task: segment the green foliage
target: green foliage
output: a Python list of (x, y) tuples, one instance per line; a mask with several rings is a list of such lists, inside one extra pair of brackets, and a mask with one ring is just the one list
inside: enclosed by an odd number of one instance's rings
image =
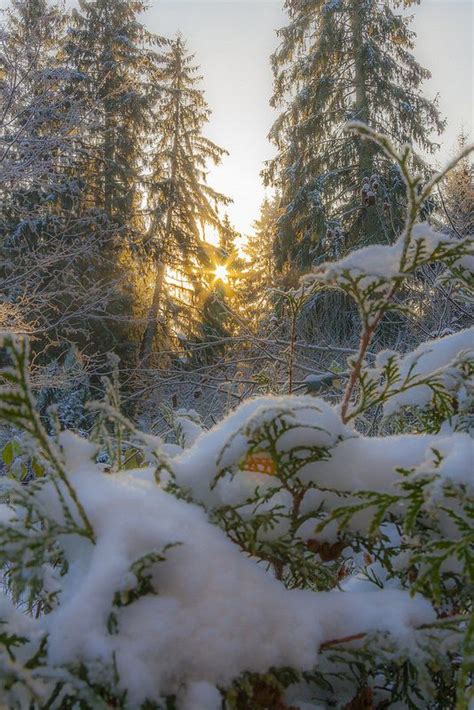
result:
[[(26, 340), (20, 340), (7, 336), (1, 344), (7, 349), (13, 362), (13, 368), (4, 368), (1, 373), (2, 379), (8, 384), (0, 392), (0, 419), (16, 427), (25, 433), (32, 444), (39, 463), (50, 474), (55, 486), (63, 508), (66, 522), (70, 525), (74, 531), (87, 537), (93, 539), (92, 529), (82, 506), (64, 471), (64, 463), (60, 452), (48, 436), (42, 424), (30, 391), (28, 372), (28, 345)], [(75, 521), (66, 500), (67, 495), (71, 498), (80, 521), (79, 526)]]

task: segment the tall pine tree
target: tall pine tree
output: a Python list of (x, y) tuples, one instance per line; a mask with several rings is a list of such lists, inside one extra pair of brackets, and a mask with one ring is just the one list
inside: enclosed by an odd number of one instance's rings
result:
[(222, 254), (223, 259), (231, 259), (237, 255), (237, 241), (241, 236), (233, 226), (227, 213), (226, 213), (219, 227), (219, 233), (218, 235), (219, 239), (218, 244)]
[[(357, 244), (393, 241), (399, 226), (399, 201), (403, 192), (398, 172), (375, 145), (343, 132), (347, 120), (360, 120), (389, 135), (398, 144), (408, 142), (416, 144), (424, 153), (432, 153), (436, 147), (430, 137), (433, 130), (440, 133), (444, 126), (436, 105), (421, 95), (421, 83), (431, 75), (418, 64), (413, 55), (414, 34), (409, 28), (410, 18), (396, 13), (397, 0), (285, 0), (290, 23), (278, 32), (282, 43), (272, 58), (275, 81), (272, 105), (282, 110), (269, 135), (278, 150), (275, 159), (269, 162), (264, 173), (266, 183), (277, 187), (281, 197), (282, 216), (279, 222), (276, 251), (279, 268), (288, 260), (299, 270), (306, 270), (317, 258), (334, 256)], [(414, 0), (405, 0), (406, 7)]]
[[(466, 157), (458, 163), (456, 167), (448, 174), (445, 184), (445, 200), (444, 204), (446, 211), (445, 215), (448, 221), (448, 227), (457, 235), (463, 237), (474, 235), (474, 167), (469, 157)], [(458, 153), (467, 146), (467, 137), (462, 131), (458, 138)]]
[(72, 16), (73, 24), (69, 31), (68, 52), (72, 65), (87, 76), (89, 83), (89, 99), (95, 119), (88, 140), (92, 143), (94, 159), (88, 177), (94, 205), (103, 209), (109, 219), (130, 229), (140, 223), (138, 215), (140, 211), (143, 162), (143, 148), (153, 124), (154, 110), (158, 95), (156, 72), (159, 56), (153, 48), (164, 40), (147, 31), (137, 18), (145, 8), (144, 3), (134, 0), (80, 0), (80, 10), (74, 10)]
[(253, 225), (254, 233), (248, 237), (245, 251), (249, 261), (249, 268), (250, 280), (253, 285), (254, 296), (258, 294), (262, 295), (264, 291), (275, 285), (275, 263), (273, 250), (279, 215), (279, 211), (277, 198), (265, 198), (261, 206), (260, 215)]
[[(180, 290), (183, 295), (179, 300), (184, 305), (194, 306), (194, 316), (187, 315), (190, 320), (198, 323), (202, 297), (202, 269), (212, 268), (209, 258), (209, 249), (205, 241), (205, 228), (218, 230), (220, 225), (219, 206), (227, 204), (230, 200), (207, 185), (207, 167), (209, 163), (218, 164), (225, 152), (202, 134), (210, 114), (203, 92), (199, 87), (200, 77), (192, 55), (188, 53), (184, 40), (179, 34), (170, 44), (164, 57), (161, 73), (164, 89), (157, 129), (157, 138), (153, 147), (152, 170), (149, 187), (151, 220), (148, 243), (155, 265), (156, 277), (145, 330), (142, 338), (140, 356), (142, 362), (149, 361), (156, 335), (159, 310), (164, 306), (165, 268), (173, 275), (175, 282), (181, 280), (182, 288), (174, 287), (175, 297)], [(194, 326), (187, 328), (192, 332)]]
[(95, 345), (100, 350), (115, 350), (129, 367), (135, 360), (141, 333), (135, 322), (140, 312), (140, 288), (139, 277), (146, 223), (143, 206), (146, 175), (146, 149), (156, 128), (156, 112), (160, 96), (160, 47), (165, 40), (147, 31), (139, 21), (139, 15), (145, 8), (144, 3), (134, 0), (80, 0), (79, 9), (72, 12), (72, 25), (68, 33), (67, 56), (71, 66), (84, 75), (86, 83), (85, 95), (90, 111), (90, 122), (79, 138), (82, 159), (82, 176), (85, 183), (84, 203), (95, 210), (100, 227), (97, 231), (97, 237), (107, 258), (108, 268), (102, 263), (90, 265), (104, 286), (105, 302), (103, 316), (90, 324)]

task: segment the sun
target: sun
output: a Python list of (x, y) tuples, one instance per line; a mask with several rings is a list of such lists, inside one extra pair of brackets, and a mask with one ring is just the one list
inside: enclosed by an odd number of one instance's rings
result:
[(214, 270), (215, 280), (217, 281), (219, 280), (223, 282), (223, 283), (227, 283), (228, 281), (229, 274), (226, 266), (222, 264), (219, 264), (215, 266)]

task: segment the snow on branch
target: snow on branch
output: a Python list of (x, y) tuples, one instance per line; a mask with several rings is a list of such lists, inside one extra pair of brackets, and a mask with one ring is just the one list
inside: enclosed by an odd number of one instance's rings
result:
[[(473, 446), (468, 431), (472, 416), (472, 329), (425, 343), (412, 353), (383, 353), (370, 367), (365, 360), (375, 333), (388, 310), (403, 308), (403, 286), (419, 267), (440, 261), (450, 269), (467, 257), (469, 244), (438, 234), (416, 219), (427, 190), (409, 170), (410, 148), (397, 153), (387, 139), (358, 124), (357, 132), (377, 141), (402, 170), (408, 191), (408, 213), (403, 233), (396, 245), (367, 247), (322, 268), (309, 277), (310, 284), (336, 285), (354, 298), (363, 319), (359, 350), (349, 358), (346, 392), (337, 407), (312, 396), (263, 397), (247, 401), (207, 432), (195, 412), (181, 411), (174, 416), (174, 443), (141, 433), (120, 411), (114, 380), (107, 383), (105, 401), (91, 406), (96, 422), (89, 438), (55, 428), (47, 435), (30, 390), (27, 342), (7, 336), (2, 342), (11, 364), (0, 372), (0, 420), (23, 431), (22, 448), (32, 472), (29, 482), (16, 480), (13, 458), (19, 454), (12, 445), (3, 458), (9, 475), (0, 479), (0, 558), (5, 590), (0, 599), (0, 681), (8, 707), (182, 708), (304, 707), (307, 697), (332, 704), (370, 697), (377, 703), (409, 701), (415, 676), (426, 708), (434, 704), (440, 676), (458, 697), (458, 708), (468, 708), (469, 584), (473, 584), (472, 473)], [(403, 413), (403, 426), (395, 433), (372, 436), (369, 424), (384, 414), (388, 420)], [(446, 656), (454, 660), (446, 671)]]

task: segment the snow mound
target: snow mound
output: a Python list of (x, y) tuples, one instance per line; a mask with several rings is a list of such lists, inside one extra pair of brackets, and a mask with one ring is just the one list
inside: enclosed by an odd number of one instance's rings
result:
[[(127, 691), (128, 701), (133, 708), (146, 700), (184, 692), (183, 707), (218, 708), (215, 686), (226, 686), (243, 671), (265, 672), (271, 667), (291, 666), (306, 671), (316, 666), (320, 644), (335, 638), (383, 629), (398, 635), (409, 633), (409, 626), (431, 622), (435, 615), (427, 601), (396, 590), (353, 593), (288, 590), (253, 559), (246, 557), (222, 530), (209, 522), (202, 508), (170, 495), (140, 472), (105, 473), (93, 460), (95, 448), (69, 431), (60, 435), (69, 476), (95, 532), (95, 544), (84, 538), (65, 536), (60, 541), (68, 563), (66, 575), (55, 579), (60, 590), (54, 610), (36, 620), (28, 619), (30, 635), (48, 633), (48, 663), (50, 667), (86, 664), (92, 681), (112, 680), (114, 669), (118, 672), (120, 688)], [(228, 431), (235, 431), (245, 417), (251, 415), (250, 430), (270, 417), (257, 401), (222, 425)], [(46, 481), (41, 489), (41, 505), (50, 518), (62, 522), (54, 487)], [(204, 456), (214, 461), (219, 447), (212, 448), (212, 436), (208, 433), (195, 442), (196, 467), (205, 465)], [(148, 588), (140, 592), (137, 563), (155, 555), (145, 568)], [(12, 624), (21, 626), (23, 615), (5, 610)], [(322, 431), (315, 434), (324, 444), (333, 441), (334, 436)], [(288, 402), (270, 402), (274, 410), (278, 406), (286, 413)], [(304, 401), (299, 415), (304, 422), (309, 404)], [(6, 602), (2, 600), (0, 607), (3, 616)]]

